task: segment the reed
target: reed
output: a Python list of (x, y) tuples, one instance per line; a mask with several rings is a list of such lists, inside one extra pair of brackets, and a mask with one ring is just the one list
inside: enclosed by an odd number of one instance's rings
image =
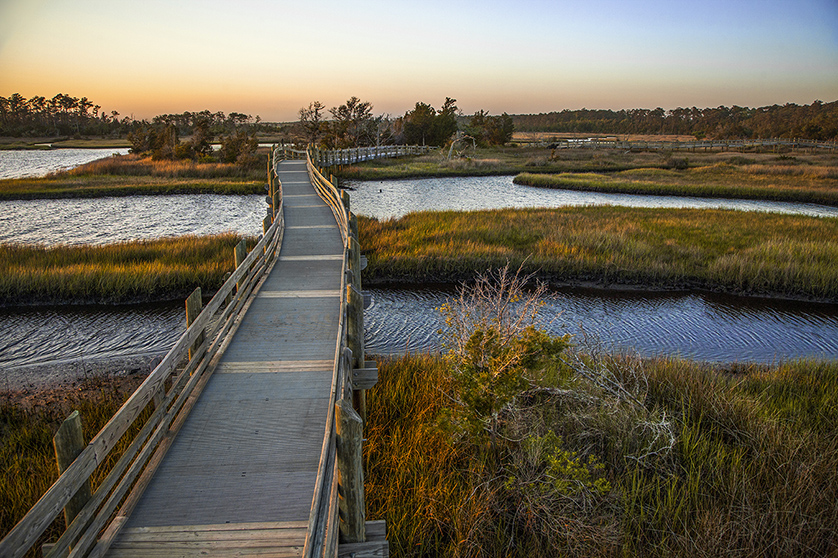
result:
[(447, 407), (452, 405), (451, 376), (441, 355), (413, 355), (379, 360), (379, 384), (368, 392), (367, 499), (370, 519), (386, 518), (393, 555), (440, 556), (682, 556), (831, 555), (838, 550), (838, 393), (838, 363), (803, 361), (774, 366), (739, 365), (726, 370), (675, 359), (644, 360), (594, 351), (567, 356), (558, 374), (544, 375), (505, 409), (502, 447), (498, 452), (441, 428)]
[(471, 280), (476, 273), (510, 264), (556, 285), (636, 286), (655, 289), (703, 288), (740, 294), (806, 298), (835, 301), (838, 295), (838, 219), (720, 210), (631, 208), (602, 206), (596, 207), (545, 209), (512, 209), (470, 212), (425, 212), (409, 214), (397, 220), (381, 221), (360, 217), (361, 246), (370, 261), (364, 275), (365, 284), (430, 282), (449, 283)]
[(60, 246), (52, 247), (0, 244), (0, 305), (88, 303), (120, 303), (183, 299), (199, 285), (204, 293), (212, 293), (223, 284), (225, 274), (234, 269), (233, 248), (242, 238), (238, 235), (229, 233), (207, 237), (189, 236), (119, 243), (101, 246)]
[(642, 169), (620, 172), (609, 175), (593, 173), (577, 173), (543, 174), (523, 173), (514, 177), (514, 183), (545, 188), (631, 194), (677, 196), (690, 196), (710, 198), (755, 199), (838, 206), (838, 169), (827, 167), (806, 168), (761, 166), (747, 165), (740, 171), (723, 167), (698, 168), (685, 171), (673, 171), (658, 169)]
[[(116, 381), (100, 376), (88, 377), (71, 386), (57, 388), (29, 396), (28, 401), (18, 393), (0, 392), (0, 462), (4, 463), (0, 471), (0, 539), (19, 521), (59, 477), (51, 439), (64, 419), (74, 410), (79, 410), (82, 420), (85, 440), (90, 440), (112, 417), (143, 379), (142, 374)], [(149, 408), (125, 435), (111, 454), (96, 470), (91, 478), (93, 490), (100, 484), (150, 414)], [(59, 515), (27, 556), (41, 556), (41, 543), (57, 540), (65, 528), (63, 515)]]
[(110, 157), (79, 166), (71, 170), (51, 174), (45, 177), (0, 180), (0, 199), (62, 198), (200, 193), (233, 194), (237, 195), (264, 194), (265, 190), (264, 164), (255, 169), (246, 169), (237, 165), (211, 162), (179, 161), (157, 161), (132, 155)]

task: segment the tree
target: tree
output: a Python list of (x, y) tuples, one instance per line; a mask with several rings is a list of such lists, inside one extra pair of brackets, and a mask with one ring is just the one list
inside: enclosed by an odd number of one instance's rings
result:
[(368, 102), (363, 102), (353, 95), (346, 103), (338, 107), (334, 107), (329, 110), (333, 117), (327, 139), (330, 146), (340, 148), (364, 146), (372, 144), (376, 133), (376, 126), (372, 114), (372, 105)]
[(303, 107), (299, 109), (300, 124), (303, 130), (305, 139), (308, 143), (317, 144), (324, 128), (323, 113), (325, 106), (318, 100), (309, 104), (308, 108)]
[(441, 109), (437, 111), (429, 104), (417, 102), (412, 112), (407, 112), (403, 118), (403, 131), (405, 143), (412, 144), (444, 146), (457, 130), (457, 114), (459, 110), (454, 99), (447, 97)]
[(474, 138), (481, 145), (503, 145), (511, 140), (514, 129), (514, 123), (512, 117), (505, 113), (499, 116), (490, 116), (485, 110), (478, 110), (470, 119), (465, 129), (466, 133)]

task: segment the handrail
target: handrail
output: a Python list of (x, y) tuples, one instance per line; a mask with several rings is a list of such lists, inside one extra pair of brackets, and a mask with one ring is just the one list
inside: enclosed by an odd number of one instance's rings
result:
[[(86, 504), (46, 556), (50, 558), (64, 556), (77, 557), (104, 554), (119, 529), (128, 505), (138, 497), (137, 488), (132, 488), (137, 479), (150, 476), (148, 469), (156, 466), (168, 446), (165, 441), (172, 432), (176, 432), (201, 389), (213, 371), (219, 351), (236, 319), (246, 305), (250, 294), (275, 262), (278, 256), (284, 231), (284, 215), (280, 184), (276, 177), (274, 160), (273, 175), (268, 178), (280, 191), (279, 202), (272, 212), (273, 222), (250, 252), (152, 372), (57, 480), (19, 522), (0, 542), (0, 557), (20, 558), (30, 549), (115, 446), (151, 402), (155, 402), (155, 409), (133, 441)], [(130, 495), (101, 540), (97, 543), (98, 533), (109, 521), (129, 491)], [(165, 383), (186, 358), (186, 363), (166, 391)], [(205, 339), (189, 359), (188, 351), (202, 335)], [(222, 315), (215, 321), (211, 320), (220, 310)]]
[(310, 178), (319, 195), (330, 207), (340, 228), (344, 247), (344, 255), (341, 273), (341, 296), (337, 337), (330, 400), (328, 407), (326, 429), (323, 440), (303, 554), (303, 558), (320, 558), (324, 556), (336, 556), (337, 550), (338, 513), (337, 494), (335, 403), (346, 395), (346, 383), (351, 376), (351, 365), (345, 357), (347, 341), (347, 257), (349, 246), (349, 212), (344, 205), (337, 188), (322, 175), (312, 163), (310, 148), (307, 153), (307, 166)]

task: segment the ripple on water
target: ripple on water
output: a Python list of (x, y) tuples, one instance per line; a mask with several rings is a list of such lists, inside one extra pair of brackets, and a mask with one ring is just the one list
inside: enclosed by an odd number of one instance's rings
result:
[[(606, 294), (575, 290), (555, 292), (541, 309), (542, 326), (554, 335), (572, 334), (576, 342), (597, 342), (612, 350), (627, 350), (645, 356), (674, 356), (716, 362), (769, 362), (808, 357), (838, 359), (838, 306), (749, 299), (706, 294)], [(395, 289), (371, 289), (372, 302), (365, 313), (367, 353), (391, 354), (440, 350), (441, 338), (437, 332), (445, 325), (438, 309), (452, 293), (430, 289), (407, 290)]]
[(264, 197), (256, 195), (234, 196), (207, 194), (185, 195), (113, 197), (91, 199), (19, 200), (0, 202), (0, 242), (15, 242), (25, 244), (104, 244), (114, 242), (191, 234), (204, 235), (232, 232), (257, 237), (261, 232), (261, 220), (265, 212)]

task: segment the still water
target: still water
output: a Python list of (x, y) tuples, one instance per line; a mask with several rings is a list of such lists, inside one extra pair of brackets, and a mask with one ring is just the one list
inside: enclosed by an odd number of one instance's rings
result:
[(31, 177), (43, 176), (49, 173), (68, 169), (99, 159), (111, 156), (115, 153), (123, 155), (128, 153), (128, 148), (84, 149), (63, 149), (39, 150), (0, 150), (0, 179)]
[(354, 189), (351, 193), (351, 209), (359, 214), (380, 219), (397, 218), (413, 211), (436, 210), (466, 211), (488, 209), (601, 205), (666, 208), (717, 208), (747, 211), (764, 211), (825, 217), (838, 217), (838, 208), (818, 205), (763, 201), (732, 200), (667, 196), (654, 196), (581, 192), (540, 188), (513, 184), (513, 176), (490, 176), (393, 180), (362, 182), (348, 182), (344, 185)]

